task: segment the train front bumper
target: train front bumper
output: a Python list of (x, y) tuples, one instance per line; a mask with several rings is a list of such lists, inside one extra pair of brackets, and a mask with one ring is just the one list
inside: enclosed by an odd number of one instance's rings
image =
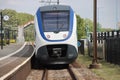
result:
[(38, 49), (36, 56), (36, 57), (39, 62), (39, 63), (44, 64), (68, 64), (73, 62), (74, 60), (75, 62), (75, 58), (76, 59), (78, 55), (77, 50), (74, 46), (70, 45), (46, 45), (48, 46), (44, 46)]

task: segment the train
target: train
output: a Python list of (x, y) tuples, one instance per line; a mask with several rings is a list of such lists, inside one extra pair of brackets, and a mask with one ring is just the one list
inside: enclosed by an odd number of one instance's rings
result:
[(69, 64), (76, 60), (76, 59), (78, 55), (77, 38), (77, 32), (76, 23), (77, 23), (76, 19), (76, 15), (71, 7), (66, 5), (49, 5), (45, 6), (39, 7), (35, 15), (34, 21), (35, 27), (35, 59), (38, 60), (39, 63), (44, 64)]

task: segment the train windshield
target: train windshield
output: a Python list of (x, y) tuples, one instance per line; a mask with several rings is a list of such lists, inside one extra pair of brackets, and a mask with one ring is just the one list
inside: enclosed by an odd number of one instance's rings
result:
[(55, 11), (53, 12), (43, 12), (42, 15), (42, 19), (43, 23), (42, 21), (44, 32), (54, 32), (67, 31), (69, 30), (69, 11), (56, 11), (58, 12)]

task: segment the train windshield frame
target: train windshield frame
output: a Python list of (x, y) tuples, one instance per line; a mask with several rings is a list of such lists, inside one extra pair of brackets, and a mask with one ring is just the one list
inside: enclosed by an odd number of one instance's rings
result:
[(46, 32), (56, 32), (65, 31), (69, 31), (69, 26), (70, 12), (68, 11), (50, 11), (48, 12), (42, 12), (42, 19), (43, 31)]

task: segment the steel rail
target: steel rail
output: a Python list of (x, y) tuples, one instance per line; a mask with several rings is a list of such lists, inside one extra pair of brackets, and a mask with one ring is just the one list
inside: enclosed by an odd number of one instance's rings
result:
[(43, 73), (42, 80), (48, 80), (48, 70), (46, 69), (44, 69)]
[(68, 68), (69, 69), (67, 69), (72, 79), (73, 80), (79, 80), (77, 76), (75, 74), (70, 65)]

